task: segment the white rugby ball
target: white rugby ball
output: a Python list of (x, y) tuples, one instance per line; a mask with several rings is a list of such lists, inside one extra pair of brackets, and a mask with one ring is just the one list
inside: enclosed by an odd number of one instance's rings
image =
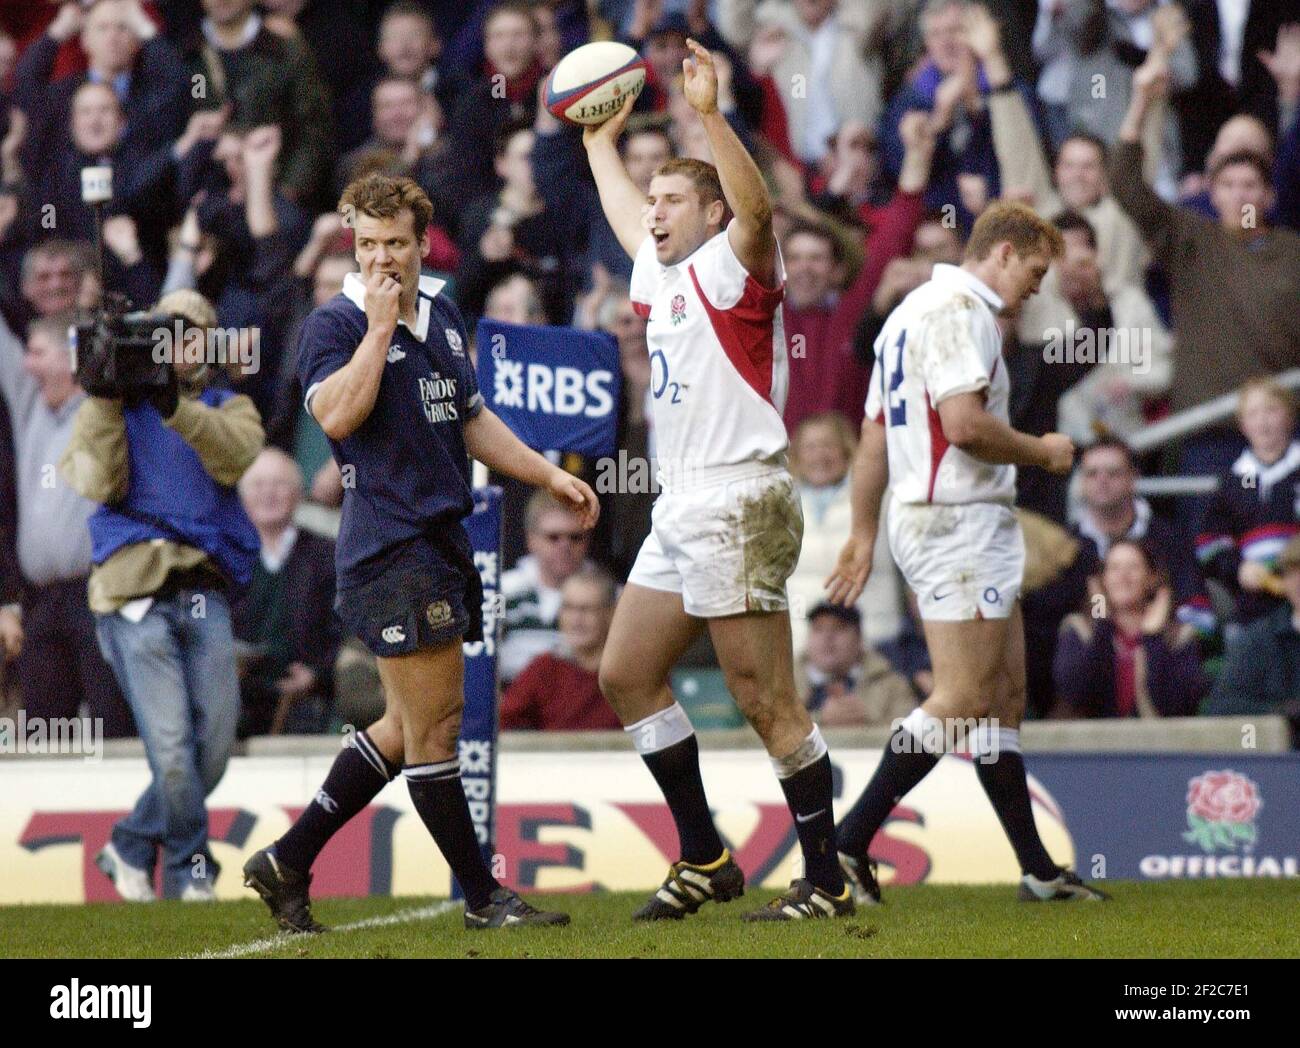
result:
[(587, 43), (568, 53), (557, 64), (547, 79), (545, 94), (545, 106), (557, 118), (576, 125), (599, 125), (618, 111), (629, 95), (636, 97), (644, 87), (647, 65), (633, 47), (614, 41)]

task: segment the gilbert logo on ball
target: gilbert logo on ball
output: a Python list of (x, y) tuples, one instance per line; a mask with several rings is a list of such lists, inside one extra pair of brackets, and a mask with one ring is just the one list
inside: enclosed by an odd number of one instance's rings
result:
[(644, 86), (647, 66), (645, 62), (631, 46), (612, 41), (585, 44), (575, 49), (561, 59), (547, 79), (545, 93), (545, 106), (554, 117), (576, 125), (599, 125), (619, 110), (628, 95), (638, 96)]

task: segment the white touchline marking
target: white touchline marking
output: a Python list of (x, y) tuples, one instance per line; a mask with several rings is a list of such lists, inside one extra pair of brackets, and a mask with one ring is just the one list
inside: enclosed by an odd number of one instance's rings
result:
[[(463, 905), (462, 901), (446, 900), (435, 905), (398, 911), (392, 914), (382, 915), (332, 927), (325, 935), (330, 936), (352, 931), (408, 923), (435, 918)], [(284, 932), (279, 935), (232, 946), (222, 950), (209, 950), (182, 958), (198, 960), (232, 959), (270, 951), (290, 944), (298, 940), (312, 940), (315, 936)]]

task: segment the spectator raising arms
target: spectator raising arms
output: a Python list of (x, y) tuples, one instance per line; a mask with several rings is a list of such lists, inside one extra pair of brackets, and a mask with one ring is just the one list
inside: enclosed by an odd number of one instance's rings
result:
[[(1146, 425), (1147, 398), (1153, 400), (1168, 389), (1172, 373), (1172, 341), (1141, 284), (1108, 282), (1102, 274), (1097, 233), (1089, 221), (1077, 213), (1066, 210), (1052, 220), (1064, 237), (1065, 251), (1044, 280), (1041, 297), (1058, 316), (1050, 318), (1077, 335), (1091, 329), (1098, 343), (1098, 363), (1060, 398), (1058, 426), (1079, 443), (1088, 443), (1099, 432), (1124, 436)], [(1027, 326), (1028, 316), (1021, 324), (1022, 334), (1051, 334), (1045, 314), (1036, 328)], [(1129, 353), (1111, 352), (1126, 345)]]
[(188, 67), (185, 82), (204, 85), (203, 107), (216, 109), (229, 102), (234, 123), (244, 128), (273, 124), (279, 126), (284, 145), (279, 164), (277, 187), (283, 198), (305, 204), (313, 203), (327, 176), (333, 137), (328, 95), (313, 56), (302, 39), (280, 36), (265, 25), (252, 0), (202, 0), (206, 16), (199, 29), (186, 40), (182, 51)]
[(803, 418), (820, 411), (839, 410), (855, 427), (861, 424), (870, 365), (855, 358), (852, 335), (888, 264), (907, 251), (924, 212), (921, 196), (928, 179), (936, 141), (924, 113), (907, 113), (901, 129), (906, 151), (897, 189), (888, 205), (878, 210), (875, 226), (865, 243), (867, 259), (851, 282), (844, 286), (843, 251), (826, 227), (810, 223), (795, 225), (783, 239), (787, 269), (787, 292), (782, 310), (786, 334), (792, 348), (789, 363), (789, 390), (783, 418), (791, 433)]
[[(1107, 144), (1097, 135), (1075, 127), (1059, 145), (1055, 167), (1049, 166), (1026, 99), (1017, 91), (1007, 89), (1013, 84), (996, 23), (978, 7), (968, 14), (972, 44), (989, 79), (990, 91), (988, 102), (994, 148), (1004, 195), (1025, 199), (1041, 216), (1052, 217), (1068, 208), (1082, 215), (1094, 229), (1099, 269), (1106, 289), (1141, 284), (1149, 254), (1135, 225), (1110, 192), (1106, 174)], [(1053, 277), (1049, 274), (1042, 291), (1051, 291)]]
[[(92, 6), (64, 2), (43, 36), (32, 42), (24, 52), (16, 70), (16, 98), (34, 124), (31, 146), (38, 152), (48, 148), (68, 121), (73, 96), (84, 83), (107, 84), (118, 98), (123, 114), (123, 140), (129, 150), (147, 153), (178, 138), (192, 110), (188, 79), (180, 55), (143, 9), (139, 0), (101, 0)], [(63, 44), (76, 37), (87, 57), (86, 72), (56, 78), (56, 59)]]
[(831, 140), (847, 121), (874, 127), (881, 111), (881, 72), (879, 58), (868, 51), (872, 26), (864, 16), (867, 5), (829, 0), (801, 0), (792, 4), (770, 0), (758, 6), (751, 25), (737, 26), (737, 31), (758, 45), (750, 51), (754, 75), (768, 78), (764, 93), (779, 100), (795, 158), (813, 166), (825, 156)]
[(1173, 321), (1178, 333), (1178, 348), (1171, 392), (1172, 407), (1178, 411), (1232, 390), (1254, 374), (1279, 371), (1300, 364), (1300, 314), (1295, 307), (1300, 298), (1300, 234), (1269, 226), (1267, 218), (1275, 198), (1267, 160), (1253, 153), (1236, 153), (1221, 159), (1211, 174), (1211, 194), (1217, 222), (1164, 203), (1142, 178), (1142, 130), (1151, 106), (1166, 92), (1170, 72), (1162, 54), (1155, 50), (1134, 76), (1133, 98), (1111, 159), (1111, 181), (1116, 197), (1136, 223), (1156, 259), (1168, 273)]
[[(912, 110), (927, 111), (939, 140), (935, 153), (933, 173), (924, 199), (931, 207), (951, 206), (966, 231), (986, 202), (999, 194), (997, 166), (986, 100), (993, 90), (989, 74), (973, 47), (976, 23), (968, 21), (972, 8), (963, 0), (928, 0), (920, 16), (926, 50), (924, 60), (890, 102), (881, 123), (880, 137), (886, 169), (897, 177), (903, 165), (902, 115)], [(998, 91), (1029, 91), (1008, 72)]]
[(86, 580), (92, 569), (92, 547), (86, 523), (96, 506), (67, 485), (48, 483), (49, 464), (57, 461), (69, 444), (78, 410), (86, 399), (72, 372), (68, 332), (72, 314), (57, 314), (36, 320), (29, 329), (26, 349), (0, 320), (0, 394), (7, 408), (15, 449), (14, 475), (18, 509), (16, 536), (17, 578), (6, 579), (7, 601), (20, 598), (23, 650), (18, 663), (18, 680), (23, 706), (30, 718), (73, 717), (85, 701), (92, 716), (101, 720), (105, 737), (115, 738), (134, 734), (131, 714), (97, 646), (94, 619), (85, 605)]

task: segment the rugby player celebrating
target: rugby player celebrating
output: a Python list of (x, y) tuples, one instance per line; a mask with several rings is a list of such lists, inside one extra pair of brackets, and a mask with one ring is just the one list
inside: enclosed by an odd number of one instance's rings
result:
[(709, 901), (725, 902), (743, 893), (744, 877), (715, 828), (703, 788), (693, 727), (667, 684), (672, 666), (707, 625), (731, 694), (766, 746), (796, 822), (805, 868), (786, 893), (746, 918), (787, 920), (852, 914), (855, 905), (837, 862), (833, 840), (832, 771), (824, 740), (795, 694), (786, 581), (797, 561), (802, 535), (801, 510), (785, 461), (787, 438), (781, 415), (787, 386), (787, 358), (781, 311), (783, 277), (772, 227), (772, 205), (758, 168), (717, 108), (717, 75), (709, 51), (689, 40), (691, 55), (683, 63), (685, 98), (700, 116), (718, 167), (692, 159), (673, 159), (657, 168), (646, 195), (629, 178), (615, 147), (631, 109), (631, 98), (613, 118), (583, 135), (605, 216), (634, 263), (630, 298), (647, 323), (661, 492), (653, 510), (652, 525), (619, 601), (600, 668), (600, 684), (668, 803), (678, 831), (681, 857), (636, 919), (679, 919)]
[(420, 274), (420, 260), (427, 252), (432, 203), (414, 181), (374, 174), (351, 183), (340, 198), (340, 209), (353, 225), (360, 273), (347, 276), (341, 293), (312, 313), (302, 326), (297, 365), (307, 408), (326, 433), (346, 483), (337, 551), (337, 609), (343, 621), (376, 656), (387, 703), (383, 718), (350, 738), (309, 806), (284, 836), (252, 857), (244, 868), (246, 882), (264, 898), (281, 927), (295, 931), (323, 931), (310, 915), (310, 867), (326, 842), (400, 772), (405, 777), (412, 801), (465, 894), (465, 927), (568, 923), (567, 914), (539, 912), (493, 878), (482, 857), (459, 774), (458, 742), (463, 704), (463, 642), (482, 639), (482, 589), (462, 519), (473, 510), (468, 456), (530, 485), (541, 486), (576, 509), (585, 528), (594, 525), (599, 509), (592, 489), (522, 444), (489, 409), (478, 391), (463, 320), (438, 280)]
[(986, 209), (975, 223), (961, 266), (937, 264), (929, 281), (913, 291), (891, 312), (879, 337), (852, 482), (853, 531), (827, 584), (832, 602), (855, 604), (869, 576), (884, 491), (892, 491), (887, 524), (891, 552), (917, 599), (935, 680), (932, 694), (897, 727), (867, 788), (837, 828), (841, 860), (858, 902), (880, 902), (880, 892), (867, 849), (896, 804), (935, 766), (946, 745), (964, 735), (976, 769), (1023, 870), (1019, 896), (1026, 901), (1106, 898), (1052, 860), (1037, 833), (1018, 737), (1026, 700), (1024, 638), (1019, 596), (1026, 549), (1013, 508), (1017, 465), (1040, 467), (1059, 474), (1072, 469), (1074, 446), (1058, 432), (1037, 437), (1014, 430), (1008, 422), (1009, 380), (1001, 355), (999, 315), (1012, 320), (1038, 286), (1062, 244), (1060, 231), (1022, 204), (999, 202)]

